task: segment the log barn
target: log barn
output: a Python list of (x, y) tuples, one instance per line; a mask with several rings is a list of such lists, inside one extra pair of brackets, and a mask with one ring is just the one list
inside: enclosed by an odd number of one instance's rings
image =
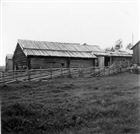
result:
[[(95, 66), (97, 57), (87, 48), (83, 46), (78, 43), (67, 43), (53, 42), (41, 41), (23, 40), (19, 39), (17, 43), (16, 50), (15, 48), (13, 59), (13, 65), (16, 70), (27, 68), (31, 69), (46, 68), (51, 68), (49, 67), (56, 68), (62, 68), (60, 67), (66, 68), (73, 67), (71, 68), (82, 67), (88, 67)], [(98, 50), (99, 49), (95, 46), (92, 47), (95, 48)]]
[(135, 64), (140, 65), (140, 41), (139, 41), (131, 48), (133, 51), (133, 64)]
[(84, 68), (96, 66), (102, 67), (107, 66), (113, 63), (114, 62), (126, 61), (130, 61), (132, 58), (132, 54), (129, 54), (125, 52), (107, 52), (96, 45), (81, 45), (78, 43), (71, 43), (53, 42), (41, 41), (25, 40), (19, 39), (17, 43), (16, 50), (15, 48), (13, 59), (13, 68), (17, 70), (29, 68), (29, 69), (50, 68), (71, 68), (77, 68), (82, 67)]

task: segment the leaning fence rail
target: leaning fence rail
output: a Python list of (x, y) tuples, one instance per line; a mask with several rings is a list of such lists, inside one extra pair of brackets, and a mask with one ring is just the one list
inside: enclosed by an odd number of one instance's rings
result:
[(7, 72), (2, 72), (2, 75), (0, 77), (0, 83), (11, 83), (17, 81), (29, 81), (42, 80), (46, 80), (58, 77), (70, 76), (71, 77), (98, 77), (107, 75), (111, 75), (115, 73), (119, 73), (119, 72), (123, 71), (121, 66), (117, 64), (113, 63), (112, 65), (103, 67), (98, 67), (80, 68), (54, 68), (40, 69), (22, 70), (15, 70)]

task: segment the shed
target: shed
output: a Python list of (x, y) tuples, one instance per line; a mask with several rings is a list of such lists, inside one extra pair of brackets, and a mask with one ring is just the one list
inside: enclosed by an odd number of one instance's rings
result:
[(97, 58), (89, 49), (78, 43), (69, 43), (55, 42), (39, 41), (25, 40), (19, 39), (17, 43), (16, 49), (15, 49), (13, 58), (14, 68), (17, 69), (22, 69), (27, 68), (31, 69), (44, 68), (48, 68), (52, 67), (54, 68), (67, 67), (65, 68), (74, 67), (88, 67), (95, 66), (95, 59)]
[(6, 60), (5, 64), (6, 63), (5, 67), (5, 71), (8, 71), (13, 70), (13, 62), (12, 57), (13, 59), (13, 54), (7, 54), (6, 57), (5, 61)]
[(136, 64), (140, 65), (140, 41), (139, 41), (131, 48), (133, 51), (133, 64)]
[(122, 64), (124, 68), (125, 67), (129, 66), (132, 61), (132, 53), (130, 52), (118, 50), (114, 52), (110, 52), (110, 60), (111, 64), (115, 62), (115, 63)]
[(105, 51), (105, 50), (100, 48), (99, 46), (93, 45), (85, 45), (85, 47), (86, 47), (90, 50), (91, 50), (93, 54), (97, 57), (98, 66), (101, 67), (108, 66), (114, 63), (114, 62), (116, 63), (123, 64), (123, 67), (127, 67), (130, 63), (132, 60), (132, 52), (129, 51), (128, 53), (126, 50), (117, 50), (114, 52)]

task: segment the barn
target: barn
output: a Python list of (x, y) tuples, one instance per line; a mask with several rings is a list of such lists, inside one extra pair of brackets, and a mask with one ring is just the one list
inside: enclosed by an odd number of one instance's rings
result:
[(13, 55), (11, 54), (7, 54), (6, 56), (5, 63), (6, 63), (5, 67), (5, 71), (8, 71), (13, 70), (13, 59), (12, 61)]
[(140, 41), (139, 41), (131, 48), (133, 51), (133, 64), (135, 64), (140, 65)]
[[(95, 66), (97, 57), (93, 54), (89, 48), (79, 44), (80, 43), (67, 43), (53, 42), (41, 41), (23, 40), (19, 39), (17, 43), (16, 50), (15, 48), (13, 59), (13, 63), (14, 69), (18, 69), (16, 70), (27, 68), (31, 69), (46, 68), (51, 68), (49, 67), (55, 68), (59, 68), (64, 67), (62, 68), (67, 68), (72, 67), (70, 68), (84, 67), (88, 67)], [(96, 51), (99, 51), (98, 48), (99, 47), (93, 46), (92, 45), (90, 49), (96, 48)]]
[(14, 69), (19, 70), (29, 68), (29, 69), (50, 68), (77, 68), (81, 67), (84, 68), (96, 66), (102, 67), (107, 66), (115, 62), (126, 61), (130, 61), (132, 58), (132, 54), (129, 54), (125, 52), (107, 52), (96, 45), (89, 45), (85, 44), (81, 45), (78, 43), (69, 43), (55, 42), (39, 41), (27, 40), (19, 39), (17, 43), (16, 50), (15, 48), (13, 59), (13, 63)]

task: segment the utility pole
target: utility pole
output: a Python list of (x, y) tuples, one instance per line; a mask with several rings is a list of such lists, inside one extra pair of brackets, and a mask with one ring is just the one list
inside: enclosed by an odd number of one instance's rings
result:
[(133, 32), (132, 34), (132, 47), (133, 45), (134, 37), (133, 36)]

